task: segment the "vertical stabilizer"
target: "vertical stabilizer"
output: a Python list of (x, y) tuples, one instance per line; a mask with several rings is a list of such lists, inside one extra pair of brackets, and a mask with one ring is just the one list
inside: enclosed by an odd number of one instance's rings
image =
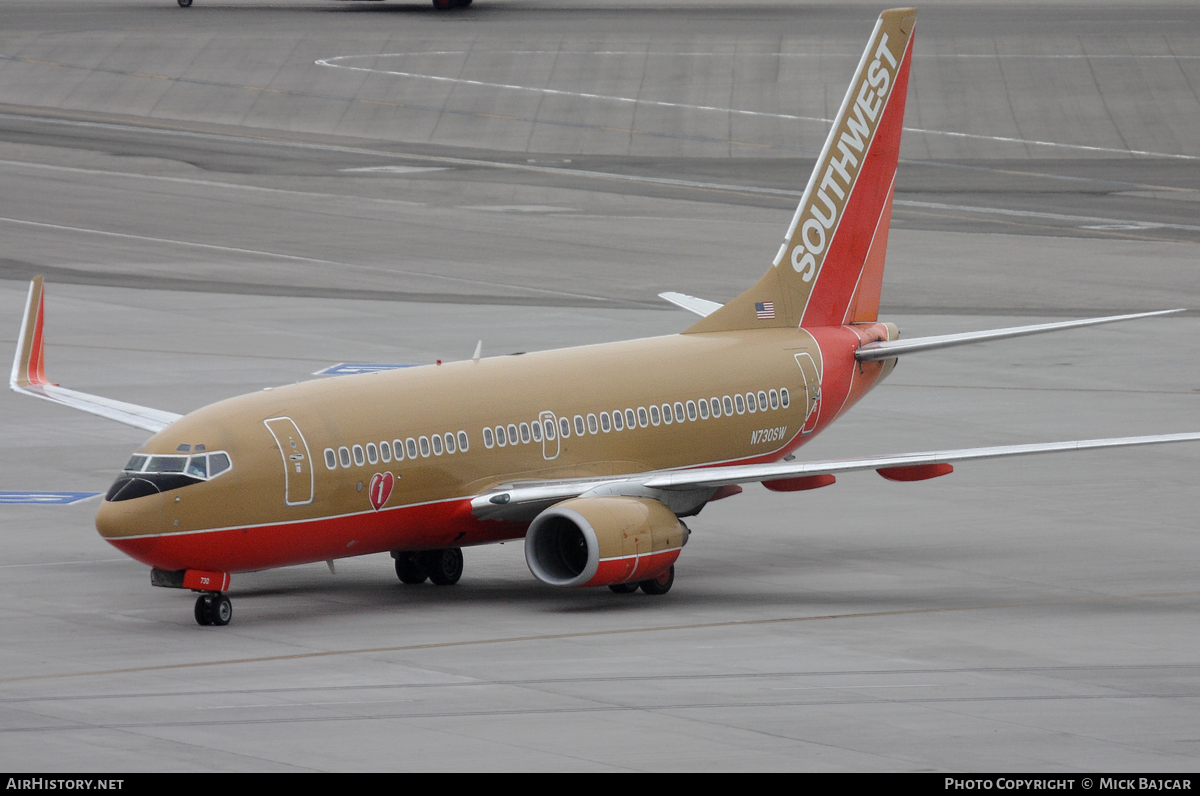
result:
[(903, 119), (916, 14), (916, 9), (894, 9), (881, 13), (773, 266), (755, 286), (687, 330), (692, 333), (773, 327), (828, 326), (876, 320)]

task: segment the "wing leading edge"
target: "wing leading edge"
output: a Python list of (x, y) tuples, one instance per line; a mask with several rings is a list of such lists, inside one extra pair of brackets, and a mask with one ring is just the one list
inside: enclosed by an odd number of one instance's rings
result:
[(1173, 434), (1081, 440), (917, 452), (884, 456), (810, 462), (788, 462), (710, 467), (664, 471), (654, 471), (615, 478), (516, 483), (495, 489), (472, 499), (472, 513), (483, 519), (517, 520), (561, 500), (593, 494), (621, 494), (658, 497), (670, 506), (672, 493), (709, 490), (748, 483), (786, 481), (875, 469), (890, 480), (921, 480), (950, 472), (953, 468), (937, 466), (966, 461), (1048, 453), (1150, 445), (1200, 440), (1200, 431)]
[(181, 415), (71, 390), (49, 382), (45, 375), (44, 356), (44, 307), (43, 278), (39, 276), (32, 279), (10, 377), (10, 386), (13, 391), (70, 407), (152, 432), (157, 432), (179, 419)]

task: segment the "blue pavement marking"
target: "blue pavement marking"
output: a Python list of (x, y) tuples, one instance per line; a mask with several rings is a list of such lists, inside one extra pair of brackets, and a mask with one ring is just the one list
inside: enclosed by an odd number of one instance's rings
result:
[(348, 375), (406, 368), (419, 366), (415, 364), (358, 363), (357, 363), (340, 363), (325, 369), (317, 371), (312, 375)]
[(67, 505), (79, 502), (103, 494), (98, 492), (48, 492), (26, 491), (0, 491), (0, 504), (34, 504)]

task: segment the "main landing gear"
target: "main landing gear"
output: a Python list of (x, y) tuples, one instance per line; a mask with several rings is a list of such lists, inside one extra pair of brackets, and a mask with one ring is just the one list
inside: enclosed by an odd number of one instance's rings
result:
[(622, 583), (608, 585), (611, 591), (618, 594), (627, 594), (635, 592), (640, 587), (646, 595), (663, 595), (669, 592), (673, 584), (675, 573), (674, 564), (665, 571), (655, 578), (635, 583)]
[(194, 613), (197, 623), (202, 626), (223, 626), (228, 625), (232, 617), (232, 607), (230, 599), (226, 596), (218, 592), (200, 594), (195, 604)]
[(421, 584), (427, 579), (436, 585), (452, 585), (458, 582), (463, 572), (463, 555), (460, 548), (449, 548), (440, 550), (422, 551), (397, 551), (392, 553), (398, 578), (405, 584)]

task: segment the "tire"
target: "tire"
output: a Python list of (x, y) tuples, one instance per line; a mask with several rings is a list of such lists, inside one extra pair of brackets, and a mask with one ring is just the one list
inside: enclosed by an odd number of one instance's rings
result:
[(456, 584), (461, 577), (463, 570), (463, 556), (460, 548), (448, 548), (443, 550), (428, 551), (427, 565), (430, 579), (434, 584), (443, 586)]
[(212, 626), (224, 626), (228, 625), (232, 617), (232, 607), (231, 602), (227, 596), (223, 595), (216, 595), (211, 599), (210, 617)]
[(211, 611), (210, 603), (211, 599), (209, 595), (200, 595), (197, 599), (194, 608), (194, 614), (197, 624), (204, 626), (208, 626), (212, 624)]
[(183, 8), (191, 7), (192, 3), (192, 0), (177, 0), (179, 6)]
[(617, 584), (611, 584), (607, 587), (614, 593), (619, 594), (627, 594), (636, 592), (640, 585), (636, 583), (619, 583)]
[(643, 592), (649, 595), (663, 595), (669, 592), (673, 584), (674, 578), (674, 566), (672, 565), (669, 569), (662, 573), (654, 579), (643, 581), (639, 584)]
[(428, 577), (428, 570), (424, 555), (420, 553), (410, 552), (399, 553), (395, 561), (395, 567), (397, 576), (402, 583), (412, 585), (424, 583)]

